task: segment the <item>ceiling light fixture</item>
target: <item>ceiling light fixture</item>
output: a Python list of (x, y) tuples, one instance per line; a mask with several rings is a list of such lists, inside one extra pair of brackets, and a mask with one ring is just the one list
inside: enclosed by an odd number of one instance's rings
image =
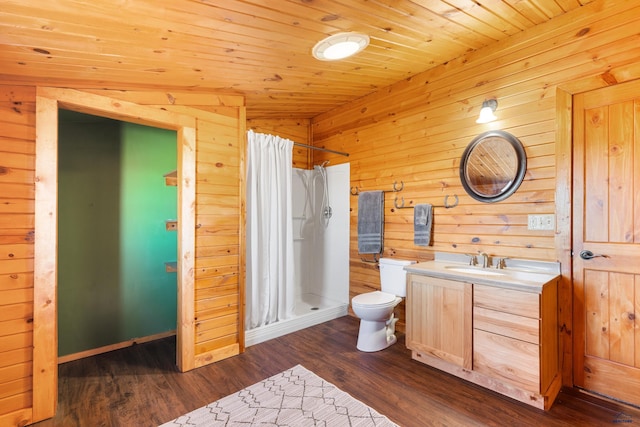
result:
[(492, 122), (498, 118), (494, 114), (497, 108), (498, 103), (496, 99), (490, 99), (484, 101), (478, 118), (475, 122), (481, 124)]
[(324, 61), (330, 61), (343, 59), (349, 57), (358, 53), (367, 47), (370, 40), (369, 36), (363, 34), (350, 32), (348, 33), (339, 33), (328, 37), (322, 40), (315, 45), (312, 50), (312, 54), (316, 59)]

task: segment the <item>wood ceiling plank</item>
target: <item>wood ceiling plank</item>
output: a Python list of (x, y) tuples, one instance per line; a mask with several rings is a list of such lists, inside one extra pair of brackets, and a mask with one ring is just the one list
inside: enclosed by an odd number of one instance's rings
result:
[[(228, 0), (224, 2), (180, 1), (160, 3), (150, 0), (131, 2), (68, 0), (44, 3), (34, 0), (6, 1), (0, 12), (1, 53), (0, 59), (3, 75), (11, 74), (11, 81), (73, 82), (81, 86), (129, 88), (172, 88), (183, 87), (231, 91), (247, 95), (247, 117), (310, 117), (449, 61), (479, 61), (486, 65), (477, 70), (509, 66), (508, 52), (490, 45), (510, 35), (516, 41), (520, 31), (591, 0), (487, 0), (481, 3), (469, 0), (372, 0), (363, 3), (355, 0), (315, 0), (311, 3), (292, 0)], [(310, 48), (324, 35), (359, 29), (370, 34), (372, 42), (369, 48), (349, 60), (332, 63), (321, 63), (310, 56)], [(568, 24), (575, 33), (575, 22), (560, 18), (558, 24), (541, 31), (530, 31), (526, 35), (547, 43), (550, 31), (564, 37), (561, 27)], [(524, 39), (510, 44), (511, 53), (521, 55), (520, 46), (536, 49), (546, 48)], [(475, 96), (484, 97), (490, 82), (481, 81)], [(622, 16), (629, 6), (608, 4)], [(468, 53), (486, 46), (481, 57)], [(437, 82), (438, 72), (424, 76)], [(400, 83), (394, 90), (404, 90)]]

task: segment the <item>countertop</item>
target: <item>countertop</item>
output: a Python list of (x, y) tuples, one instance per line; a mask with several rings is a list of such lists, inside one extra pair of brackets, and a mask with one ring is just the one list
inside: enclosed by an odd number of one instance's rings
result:
[(524, 266), (517, 268), (508, 267), (501, 269), (490, 267), (484, 268), (476, 266), (471, 266), (467, 263), (452, 262), (447, 260), (442, 261), (436, 260), (411, 264), (403, 268), (409, 273), (438, 278), (511, 289), (535, 293), (541, 293), (545, 285), (556, 280), (561, 276), (553, 270), (548, 271)]

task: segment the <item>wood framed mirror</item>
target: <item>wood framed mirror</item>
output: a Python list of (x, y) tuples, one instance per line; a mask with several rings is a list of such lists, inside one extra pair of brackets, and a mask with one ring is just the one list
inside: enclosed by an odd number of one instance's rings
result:
[(466, 148), (462, 156), (460, 166), (460, 178), (465, 191), (473, 198), (479, 201), (490, 203), (504, 200), (515, 192), (522, 182), (526, 171), (526, 153), (520, 140), (508, 132), (500, 130), (492, 130), (483, 133), (474, 138)]

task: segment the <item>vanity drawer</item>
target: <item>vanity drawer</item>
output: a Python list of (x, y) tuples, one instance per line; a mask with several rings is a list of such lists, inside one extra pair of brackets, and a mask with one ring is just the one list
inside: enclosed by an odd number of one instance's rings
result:
[(532, 392), (540, 393), (540, 349), (538, 345), (496, 334), (476, 329), (474, 333), (473, 370), (493, 378), (498, 378)]
[(478, 307), (521, 316), (540, 319), (540, 295), (536, 293), (526, 292), (517, 290), (501, 288), (483, 285), (478, 285), (474, 284), (473, 296), (474, 302), (474, 307)]
[(534, 344), (539, 344), (540, 340), (540, 320), (535, 318), (525, 317), (512, 314), (483, 308), (476, 306), (473, 310), (473, 324), (474, 328), (527, 342)]

